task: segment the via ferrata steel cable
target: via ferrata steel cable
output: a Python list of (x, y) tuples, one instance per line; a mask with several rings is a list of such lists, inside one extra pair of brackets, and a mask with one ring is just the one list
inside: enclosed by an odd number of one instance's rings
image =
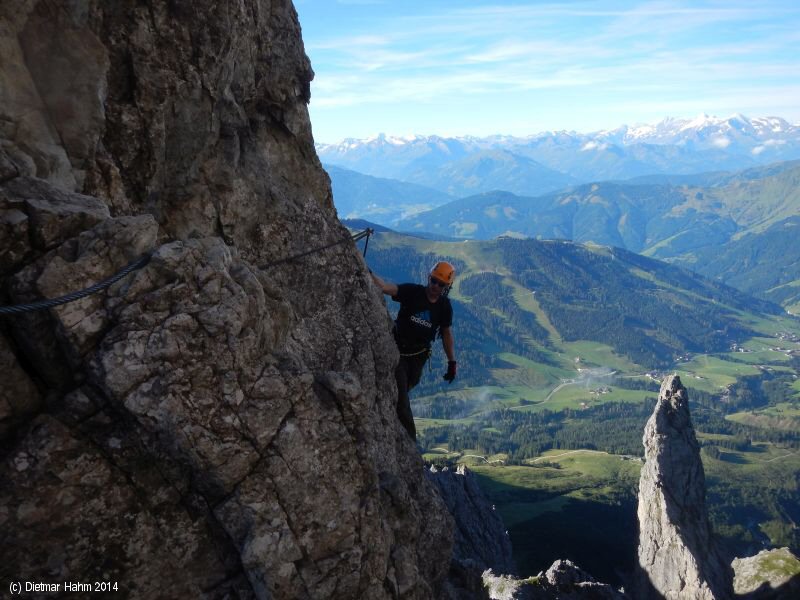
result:
[[(84, 289), (56, 298), (9, 306), (0, 306), (0, 315), (18, 314), (47, 309), (78, 300), (103, 290), (109, 287), (132, 272), (145, 266), (150, 260), (150, 254), (146, 254), (130, 264), (112, 276)], [(362, 231), (332, 243), (309, 250), (300, 254), (269, 263), (259, 268), (264, 269), (318, 252), (325, 249), (344, 243), (351, 240), (356, 242), (366, 237), (364, 256), (366, 256), (368, 240), (374, 230), (368, 228)]]

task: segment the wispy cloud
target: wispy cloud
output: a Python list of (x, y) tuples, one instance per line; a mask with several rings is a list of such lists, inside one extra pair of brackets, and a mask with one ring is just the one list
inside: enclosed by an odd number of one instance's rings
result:
[[(528, 117), (520, 112), (525, 105), (536, 106), (538, 114), (547, 111), (555, 120), (572, 117), (564, 108), (590, 96), (595, 120), (618, 118), (618, 107), (625, 106), (632, 115), (645, 114), (633, 106), (696, 107), (689, 112), (714, 112), (732, 102), (701, 106), (701, 99), (743, 98), (749, 107), (762, 94), (761, 115), (770, 105), (798, 106), (788, 118), (800, 120), (800, 97), (789, 82), (800, 80), (800, 9), (794, 2), (777, 0), (758, 3), (730, 1), (562, 2), (519, 4), (483, 1), (435, 3), (410, 0), (401, 7), (397, 3), (349, 9), (346, 19), (333, 23), (330, 5), (310, 23), (304, 18), (304, 2), (299, 5), (306, 46), (317, 76), (312, 86), (312, 112), (323, 108), (327, 117), (346, 107), (373, 107), (375, 116), (391, 104), (393, 122), (400, 122), (399, 104), (404, 102), (403, 114), (430, 109), (431, 104), (454, 107), (446, 119), (455, 119), (456, 106), (479, 102), (493, 106), (498, 118), (528, 124)], [(765, 90), (782, 90), (796, 95), (779, 100), (761, 93)]]

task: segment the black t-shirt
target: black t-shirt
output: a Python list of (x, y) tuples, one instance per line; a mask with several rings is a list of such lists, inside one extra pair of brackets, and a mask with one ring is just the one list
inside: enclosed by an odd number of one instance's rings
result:
[(400, 308), (396, 321), (396, 331), (395, 336), (401, 351), (409, 351), (418, 350), (429, 346), (435, 339), (438, 329), (452, 326), (452, 307), (448, 298), (441, 295), (436, 303), (431, 303), (427, 298), (424, 285), (407, 283), (398, 285), (398, 293), (392, 298), (400, 303)]

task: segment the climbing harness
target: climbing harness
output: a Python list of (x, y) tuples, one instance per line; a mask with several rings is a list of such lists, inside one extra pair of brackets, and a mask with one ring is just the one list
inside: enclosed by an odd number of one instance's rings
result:
[(423, 348), (423, 349), (416, 352), (410, 353), (406, 353), (400, 352), (400, 356), (403, 357), (412, 357), (417, 356), (424, 353), (428, 353), (429, 356), (431, 352), (431, 347), (426, 347), (428, 348)]
[(365, 243), (364, 256), (366, 256), (367, 247), (370, 235), (374, 233), (374, 229), (368, 228), (362, 231), (332, 243), (314, 248), (302, 253), (268, 263), (259, 267), (260, 269), (264, 270), (277, 265), (301, 258), (306, 256), (335, 246), (350, 241), (356, 242), (366, 237), (367, 239)]
[[(18, 314), (46, 309), (72, 302), (96, 293), (109, 287), (132, 272), (144, 267), (149, 261), (152, 254), (148, 253), (124, 268), (114, 275), (87, 288), (57, 298), (10, 306), (0, 306), (0, 315)], [(366, 237), (364, 256), (366, 256), (367, 246), (370, 236), (374, 231), (368, 228), (364, 230), (333, 243), (315, 248), (300, 254), (266, 264), (259, 268), (264, 269), (305, 256), (337, 245), (351, 240), (356, 242)]]
[(113, 284), (132, 272), (145, 266), (150, 261), (150, 254), (147, 254), (130, 264), (114, 275), (87, 288), (57, 298), (10, 306), (0, 306), (0, 315), (18, 314), (47, 309), (81, 299), (109, 287)]
[(425, 354), (424, 360), (427, 363), (429, 372), (433, 371), (432, 370), (431, 361), (429, 360), (432, 353), (432, 348), (428, 347), (415, 352), (410, 353), (406, 353), (400, 352), (399, 355), (402, 358), (409, 358), (419, 356)]

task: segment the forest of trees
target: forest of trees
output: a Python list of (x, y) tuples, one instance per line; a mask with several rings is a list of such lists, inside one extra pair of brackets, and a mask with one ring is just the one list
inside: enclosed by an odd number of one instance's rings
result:
[[(647, 367), (664, 367), (672, 364), (676, 356), (686, 352), (713, 352), (726, 350), (731, 338), (742, 338), (753, 333), (732, 324), (737, 322), (726, 305), (746, 307), (746, 301), (741, 294), (725, 294), (712, 283), (699, 283), (688, 273), (616, 248), (605, 254), (562, 242), (543, 243), (530, 240), (503, 239), (496, 242), (502, 253), (502, 262), (526, 288), (537, 292), (537, 300), (561, 335), (567, 341), (586, 339), (609, 344), (619, 354)], [(663, 283), (694, 289), (703, 294), (688, 304)], [(645, 269), (656, 270), (662, 285), (635, 273)]]
[[(445, 445), (452, 449), (473, 449), (484, 455), (504, 453), (509, 457), (507, 464), (519, 464), (550, 449), (594, 449), (610, 453), (643, 456), (642, 433), (644, 426), (654, 409), (655, 400), (643, 396), (642, 403), (607, 403), (580, 410), (547, 411), (533, 412), (510, 408), (492, 409), (476, 413), (476, 403), (439, 396), (430, 401), (413, 403), (414, 415), (444, 419), (472, 417), (471, 425), (454, 424), (427, 428), (417, 436), (422, 449)], [(709, 408), (706, 396), (697, 390), (689, 390), (692, 417), (696, 430), (710, 434), (723, 434), (730, 437), (705, 443), (707, 453), (716, 454), (720, 448), (734, 450), (746, 450), (755, 442), (771, 442), (787, 448), (800, 448), (800, 433), (788, 430), (759, 428), (726, 420), (721, 408), (728, 409), (716, 399), (715, 408)], [(700, 404), (693, 400), (696, 395), (704, 399)]]

